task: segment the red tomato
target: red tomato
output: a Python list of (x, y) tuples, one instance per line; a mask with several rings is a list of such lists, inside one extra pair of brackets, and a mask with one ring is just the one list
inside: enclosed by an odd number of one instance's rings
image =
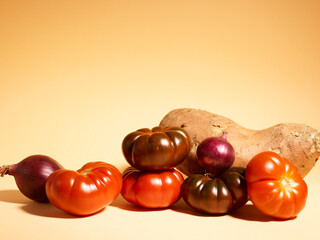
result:
[(46, 193), (50, 202), (58, 208), (66, 212), (76, 215), (87, 215), (95, 213), (111, 203), (120, 193), (122, 185), (122, 177), (121, 173), (117, 168), (110, 164), (102, 162), (91, 162), (86, 164), (80, 169), (76, 171), (61, 169), (54, 172), (50, 175), (46, 183)]
[(184, 180), (181, 174), (177, 170), (173, 169), (155, 172), (142, 172), (132, 167), (129, 167), (124, 171), (123, 176), (123, 186), (121, 194), (128, 202), (147, 208), (165, 208), (171, 205), (177, 201), (180, 197), (180, 192), (181, 186)]
[(247, 189), (249, 197), (253, 204), (262, 212), (273, 217), (281, 219), (287, 219), (295, 217), (304, 207), (306, 202), (308, 191), (307, 185), (299, 173), (295, 165), (285, 158), (284, 158), (273, 152), (262, 152), (253, 157), (251, 161), (247, 164), (246, 173)]

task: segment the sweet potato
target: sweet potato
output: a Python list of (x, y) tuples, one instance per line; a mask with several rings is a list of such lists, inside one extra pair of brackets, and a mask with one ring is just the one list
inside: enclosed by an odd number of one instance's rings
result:
[(187, 159), (177, 166), (179, 170), (188, 175), (192, 173), (198, 173), (204, 171), (197, 162), (196, 151), (197, 147), (201, 141), (208, 137), (221, 135), (223, 131), (226, 131), (228, 140), (234, 147), (236, 157), (233, 166), (238, 166), (245, 167), (252, 157), (258, 153), (264, 151), (273, 151), (288, 159), (297, 166), (300, 173), (303, 177), (314, 167), (316, 162), (320, 159), (320, 131), (312, 128), (304, 124), (289, 123), (285, 124), (284, 123), (278, 124), (263, 130), (253, 130), (242, 127), (233, 121), (225, 117), (202, 110), (186, 108), (172, 110), (160, 121), (160, 126), (171, 127), (180, 127), (186, 130), (190, 137), (192, 142), (192, 148)]

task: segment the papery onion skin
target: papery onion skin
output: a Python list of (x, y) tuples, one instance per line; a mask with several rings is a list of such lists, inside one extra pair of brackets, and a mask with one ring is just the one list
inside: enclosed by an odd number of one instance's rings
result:
[(219, 137), (210, 137), (202, 141), (199, 145), (197, 149), (197, 155), (200, 166), (204, 168), (209, 175), (215, 176), (224, 172), (230, 168), (234, 162), (235, 158), (235, 151), (233, 147), (227, 140), (227, 132), (223, 132), (223, 134)]
[(16, 184), (22, 194), (23, 193), (28, 198), (38, 202), (49, 202), (45, 190), (45, 186), (47, 179), (51, 173), (59, 169), (63, 169), (62, 165), (52, 158), (48, 156), (44, 155), (32, 155), (15, 164), (0, 167), (0, 176), (11, 175), (15, 177)]

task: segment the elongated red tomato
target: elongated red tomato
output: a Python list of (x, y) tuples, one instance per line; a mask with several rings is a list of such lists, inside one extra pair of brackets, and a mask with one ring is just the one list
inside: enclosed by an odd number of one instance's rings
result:
[(46, 183), (46, 193), (50, 202), (58, 208), (66, 212), (76, 215), (87, 215), (92, 214), (102, 209), (111, 203), (120, 193), (122, 186), (122, 176), (120, 171), (112, 165), (104, 162), (91, 162), (84, 165), (83, 167), (76, 171), (63, 169), (53, 172), (49, 177)]
[(250, 199), (254, 205), (256, 207), (262, 212), (273, 217), (281, 219), (287, 219), (295, 217), (304, 207), (306, 202), (308, 191), (307, 185), (299, 173), (295, 165), (285, 158), (284, 158), (273, 152), (262, 152), (253, 157), (248, 164), (246, 170), (247, 191)]
[(136, 169), (131, 166), (124, 171), (123, 176), (124, 180), (121, 194), (128, 202), (147, 208), (164, 208), (168, 207), (174, 203), (180, 198), (180, 194), (181, 186), (184, 180), (181, 174), (177, 170), (173, 169), (155, 172), (143, 172)]

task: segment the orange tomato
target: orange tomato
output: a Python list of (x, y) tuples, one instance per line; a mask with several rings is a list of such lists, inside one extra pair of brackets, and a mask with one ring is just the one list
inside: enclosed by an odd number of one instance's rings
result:
[(50, 202), (58, 208), (66, 212), (76, 215), (87, 215), (92, 214), (102, 209), (111, 203), (120, 193), (122, 186), (122, 176), (120, 171), (112, 165), (104, 162), (91, 162), (84, 165), (83, 167), (76, 171), (61, 169), (54, 172), (50, 175), (46, 183), (46, 193)]
[(248, 191), (249, 198), (257, 209), (266, 214), (279, 219), (287, 219), (295, 217), (304, 207), (307, 199), (308, 191), (307, 185), (299, 173), (295, 165), (285, 158), (284, 158), (273, 152), (262, 152), (253, 157), (248, 164), (246, 170), (247, 191)]

